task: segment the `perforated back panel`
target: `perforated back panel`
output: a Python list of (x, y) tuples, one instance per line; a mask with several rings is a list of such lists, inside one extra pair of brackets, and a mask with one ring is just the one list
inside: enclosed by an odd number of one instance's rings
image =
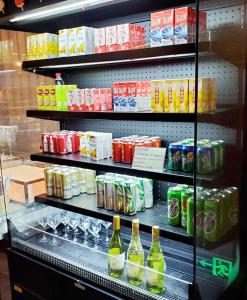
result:
[[(160, 63), (155, 63), (154, 65), (126, 66), (118, 68), (110, 67), (99, 69), (90, 69), (83, 71), (69, 71), (67, 81), (69, 83), (77, 83), (80, 88), (107, 87), (112, 87), (113, 82), (120, 81), (145, 80), (175, 78), (193, 78), (195, 75), (195, 63), (193, 57), (190, 61), (164, 64)], [(92, 130), (104, 132), (112, 132), (114, 137), (120, 137), (134, 134), (145, 135), (158, 135), (164, 140), (166, 145), (172, 142), (177, 141), (194, 136), (194, 123), (158, 122), (117, 121), (103, 120), (71, 120), (67, 122), (67, 128), (74, 130)], [(199, 62), (199, 77), (215, 77), (217, 82), (217, 104), (223, 104), (236, 103), (238, 94), (238, 68), (227, 62), (213, 57), (200, 57)], [(222, 4), (222, 1), (201, 1), (201, 7), (210, 7), (208, 11), (208, 29), (212, 31), (217, 29), (225, 24), (240, 24), (242, 16), (242, 6), (229, 7), (231, 1), (225, 1), (223, 8), (216, 8)], [(222, 139), (229, 144), (235, 144), (236, 138), (236, 130), (213, 124), (198, 123), (198, 139), (207, 138), (212, 140), (217, 139)], [(100, 27), (111, 25), (131, 22), (145, 26), (146, 32), (146, 42), (149, 43), (150, 17), (147, 13), (109, 20), (105, 22), (92, 23), (91, 26)], [(168, 185), (162, 183), (162, 192), (159, 199), (165, 199), (164, 187)], [(212, 2), (211, 8), (208, 2)]]

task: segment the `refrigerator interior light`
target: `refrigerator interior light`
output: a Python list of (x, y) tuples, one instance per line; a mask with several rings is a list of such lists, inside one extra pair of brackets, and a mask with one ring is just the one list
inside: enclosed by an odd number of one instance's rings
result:
[(26, 20), (30, 20), (39, 19), (47, 17), (52, 16), (66, 12), (67, 13), (78, 10), (79, 9), (83, 10), (87, 8), (92, 6), (106, 4), (104, 3), (114, 2), (114, 0), (86, 0), (82, 1), (68, 1), (71, 3), (62, 2), (65, 4), (56, 4), (45, 7), (45, 9), (38, 9), (33, 12), (20, 14), (22, 16), (18, 16), (9, 20), (11, 22), (17, 22)]

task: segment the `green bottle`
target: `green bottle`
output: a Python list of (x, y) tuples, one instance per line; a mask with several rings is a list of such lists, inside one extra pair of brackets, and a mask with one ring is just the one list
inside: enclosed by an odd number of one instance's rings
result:
[(116, 214), (113, 218), (113, 233), (109, 246), (108, 255), (109, 253), (108, 260), (108, 274), (113, 277), (118, 278), (122, 277), (124, 273), (125, 254), (123, 241), (120, 235), (120, 216)]
[(153, 226), (152, 229), (152, 243), (151, 248), (148, 254), (147, 259), (146, 281), (146, 287), (148, 291), (157, 294), (161, 294), (164, 289), (164, 280), (165, 262), (163, 253), (160, 247), (159, 236), (159, 227), (157, 226)]
[(127, 253), (127, 279), (130, 284), (137, 286), (141, 285), (143, 281), (143, 274), (144, 256), (144, 252), (143, 248), (141, 244), (139, 233), (139, 219), (134, 219), (132, 222), (132, 236)]

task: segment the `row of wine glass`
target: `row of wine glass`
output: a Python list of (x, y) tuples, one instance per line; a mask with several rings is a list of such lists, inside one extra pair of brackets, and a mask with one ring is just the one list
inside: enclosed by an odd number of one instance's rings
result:
[[(94, 239), (94, 248), (97, 249), (101, 231), (105, 227), (105, 235), (102, 241), (107, 247), (109, 242), (109, 236), (108, 231), (112, 223), (94, 218), (77, 214), (75, 213), (65, 211), (61, 212), (54, 212), (48, 215), (40, 217), (38, 221), (42, 228), (43, 234), (39, 241), (42, 243), (48, 243), (53, 246), (59, 245), (59, 241), (55, 236), (59, 236), (66, 239), (69, 239), (76, 243), (81, 243), (82, 240), (85, 247), (89, 245), (88, 237), (89, 233)], [(49, 240), (46, 233), (49, 228), (53, 229), (52, 230), (52, 238)], [(62, 229), (58, 231), (58, 227)]]

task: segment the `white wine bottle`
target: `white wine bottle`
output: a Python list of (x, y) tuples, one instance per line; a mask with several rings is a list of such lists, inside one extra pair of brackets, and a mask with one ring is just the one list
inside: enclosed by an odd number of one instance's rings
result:
[(152, 243), (151, 248), (148, 254), (147, 259), (146, 281), (146, 286), (147, 290), (153, 293), (158, 294), (162, 293), (164, 289), (164, 278), (165, 262), (163, 253), (160, 247), (159, 236), (159, 227), (157, 226), (153, 226), (152, 229)]
[(108, 260), (108, 274), (113, 277), (118, 278), (122, 277), (124, 273), (125, 254), (124, 245), (123, 241), (120, 235), (120, 217), (119, 215), (115, 215), (113, 219), (113, 233), (109, 246), (108, 255), (109, 253)]
[(130, 284), (137, 286), (141, 285), (143, 281), (143, 275), (144, 255), (144, 251), (140, 240), (139, 229), (139, 219), (134, 219), (132, 222), (132, 237), (128, 248), (127, 255), (127, 266), (126, 264), (127, 272), (127, 279)]

